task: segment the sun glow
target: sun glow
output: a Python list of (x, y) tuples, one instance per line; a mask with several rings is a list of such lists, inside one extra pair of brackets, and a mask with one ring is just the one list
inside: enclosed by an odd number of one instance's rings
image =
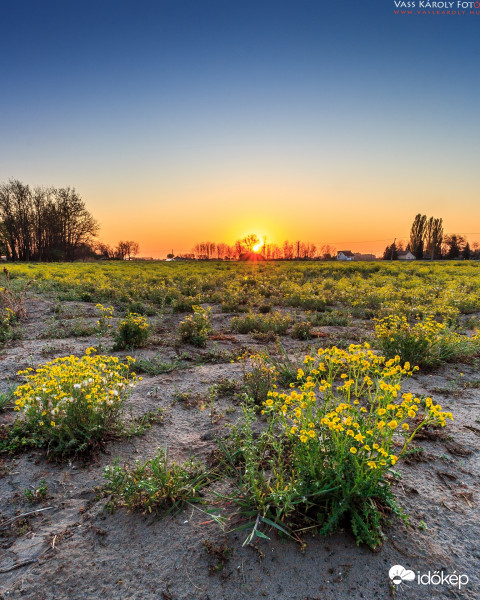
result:
[(253, 246), (253, 251), (256, 253), (260, 252), (264, 244), (258, 243)]

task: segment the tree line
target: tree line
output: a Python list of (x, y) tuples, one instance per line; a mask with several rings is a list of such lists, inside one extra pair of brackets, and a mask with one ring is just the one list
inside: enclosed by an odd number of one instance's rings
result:
[(0, 183), (0, 253), (13, 261), (66, 261), (89, 258), (130, 259), (139, 253), (138, 243), (131, 241), (120, 241), (116, 248), (95, 240), (100, 226), (87, 209), (83, 200), (74, 188), (32, 187), (13, 179), (5, 183)]
[[(313, 243), (300, 241), (291, 242), (287, 240), (280, 245), (273, 243), (267, 243), (266, 238), (261, 239), (255, 234), (249, 234), (243, 238), (239, 239), (232, 245), (208, 241), (195, 244), (190, 253), (178, 256), (185, 259), (224, 260), (238, 260), (253, 253), (255, 247), (259, 248), (257, 253), (267, 260), (292, 260), (297, 259), (304, 260), (321, 259), (328, 260), (334, 257), (336, 249), (329, 245), (324, 245), (320, 247)], [(167, 258), (173, 258), (172, 254)]]

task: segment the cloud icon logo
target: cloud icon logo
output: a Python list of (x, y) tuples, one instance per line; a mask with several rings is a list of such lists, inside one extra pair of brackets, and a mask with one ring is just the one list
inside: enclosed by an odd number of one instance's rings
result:
[(400, 565), (395, 565), (390, 568), (389, 572), (389, 576), (391, 580), (392, 580), (394, 584), (398, 585), (402, 583), (402, 581), (412, 581), (415, 579), (415, 575), (413, 571), (406, 569)]

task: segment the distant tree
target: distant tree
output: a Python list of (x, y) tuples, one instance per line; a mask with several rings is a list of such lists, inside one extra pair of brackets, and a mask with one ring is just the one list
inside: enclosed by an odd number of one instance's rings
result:
[(336, 253), (336, 248), (331, 246), (327, 244), (321, 246), (320, 252), (321, 258), (324, 260), (331, 260), (332, 258)]
[(7, 183), (0, 184), (0, 228), (1, 244), (5, 245), (7, 258), (14, 260), (73, 260), (80, 254), (84, 255), (87, 247), (92, 248), (93, 239), (98, 233), (98, 224), (86, 208), (84, 202), (74, 188), (47, 188), (37, 187), (33, 189), (17, 180), (11, 180)]
[(411, 251), (417, 259), (422, 259), (424, 250), (424, 242), (426, 230), (427, 219), (426, 215), (421, 215), (420, 213), (416, 215), (411, 227), (410, 238), (410, 247)]
[(445, 237), (444, 244), (444, 254), (447, 259), (451, 260), (455, 260), (459, 259), (462, 255), (463, 247), (465, 243), (465, 239), (460, 235), (456, 234), (452, 234)]
[(294, 251), (293, 244), (291, 244), (287, 239), (283, 244), (283, 258), (287, 260), (289, 260), (293, 259), (294, 255)]
[(394, 242), (389, 246), (387, 246), (384, 252), (383, 256), (383, 260), (396, 260), (398, 259), (398, 255), (397, 248), (395, 242)]
[(242, 249), (243, 247), (245, 251), (245, 252), (249, 253), (253, 252), (253, 247), (259, 244), (260, 240), (256, 234), (250, 234), (246, 236), (241, 240)]
[(425, 237), (425, 254), (432, 260), (441, 258), (442, 254), (442, 246), (444, 234), (443, 233), (443, 219), (430, 217), (426, 224)]
[(472, 252), (469, 244), (468, 241), (467, 241), (463, 249), (462, 255), (465, 260), (470, 260), (472, 257)]
[(99, 256), (106, 259), (113, 259), (115, 256), (115, 251), (110, 245), (100, 242), (98, 242), (94, 247), (95, 253), (96, 251), (97, 256)]

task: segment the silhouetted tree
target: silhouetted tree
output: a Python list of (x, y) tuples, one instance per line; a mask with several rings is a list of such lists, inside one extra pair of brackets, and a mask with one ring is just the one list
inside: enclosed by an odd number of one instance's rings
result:
[(411, 228), (410, 237), (410, 247), (411, 251), (417, 259), (423, 259), (424, 243), (426, 228), (427, 219), (426, 215), (421, 215), (420, 213), (416, 215)]
[(11, 180), (7, 183), (0, 184), (0, 220), (2, 225), (0, 229), (1, 241), (6, 250), (7, 258), (14, 260), (74, 260), (82, 248), (83, 255), (87, 247), (91, 248), (92, 242), (98, 231), (98, 225), (86, 208), (84, 202), (73, 188), (44, 188), (38, 187), (33, 189), (17, 180)]
[(427, 222), (425, 234), (425, 254), (430, 257), (431, 260), (441, 258), (442, 254), (443, 232), (443, 219), (430, 217), (430, 218)]
[(383, 260), (397, 260), (398, 258), (397, 248), (395, 242), (388, 246), (387, 246), (384, 252), (383, 256)]
[(462, 256), (463, 246), (465, 243), (465, 239), (460, 235), (454, 234), (445, 237), (444, 244), (444, 251), (446, 259), (454, 260), (458, 259)]

